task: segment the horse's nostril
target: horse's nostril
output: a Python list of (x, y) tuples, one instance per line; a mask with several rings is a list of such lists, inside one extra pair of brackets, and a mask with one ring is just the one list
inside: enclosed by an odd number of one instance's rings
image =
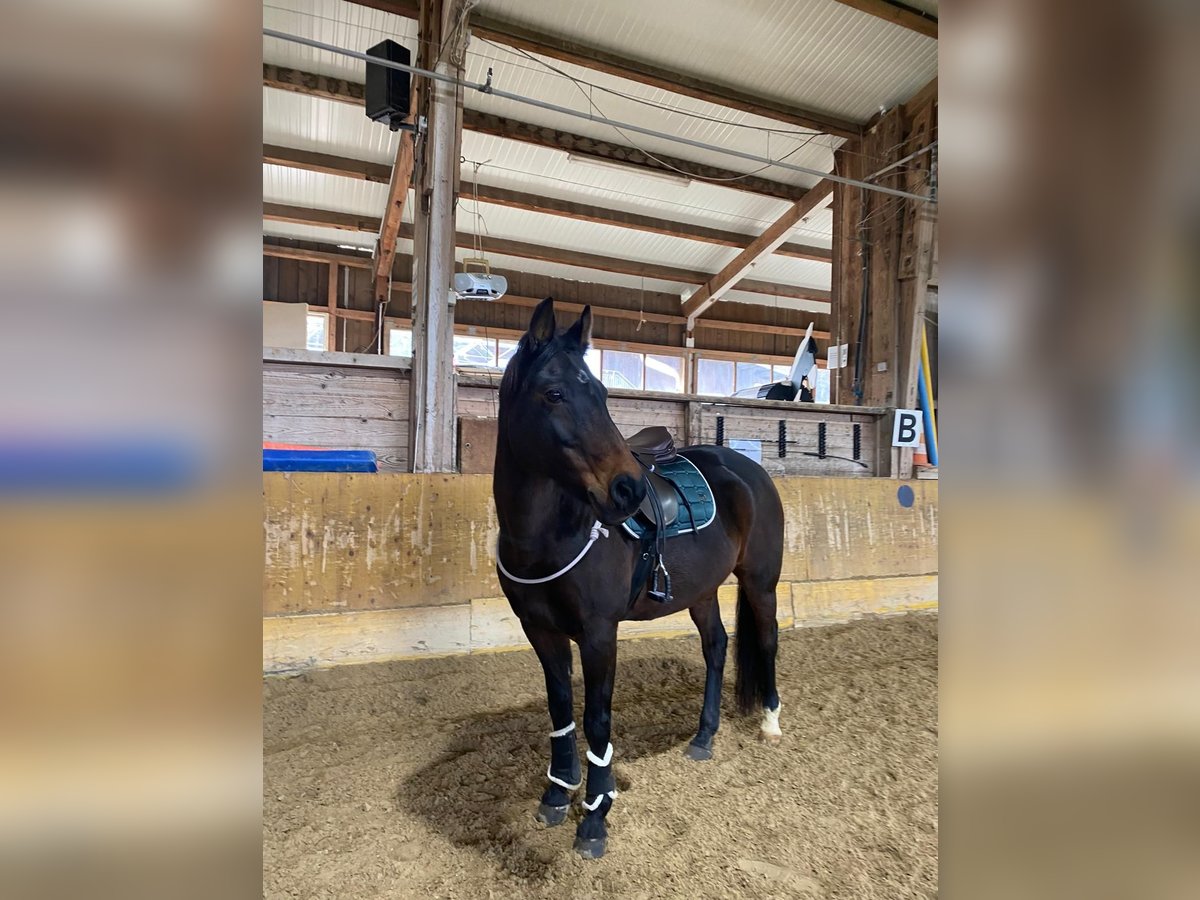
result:
[(638, 494), (639, 481), (627, 475), (620, 475), (612, 480), (610, 487), (610, 497), (619, 508), (630, 509), (640, 501)]

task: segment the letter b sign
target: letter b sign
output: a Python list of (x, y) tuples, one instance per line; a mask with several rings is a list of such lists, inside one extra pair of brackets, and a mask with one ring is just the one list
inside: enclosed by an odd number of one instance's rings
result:
[(919, 445), (923, 422), (923, 414), (921, 410), (914, 410), (896, 409), (895, 414), (892, 443), (893, 447), (915, 447)]

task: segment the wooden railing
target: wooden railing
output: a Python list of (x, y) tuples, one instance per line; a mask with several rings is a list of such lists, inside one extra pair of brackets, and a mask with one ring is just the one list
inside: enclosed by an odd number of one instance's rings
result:
[[(882, 431), (887, 411), (880, 409), (616, 390), (609, 390), (609, 411), (621, 432), (628, 435), (647, 425), (664, 425), (672, 431), (678, 444), (747, 442), (760, 453), (763, 466), (774, 475), (871, 476), (888, 472), (888, 441)], [(409, 471), (409, 362), (404, 358), (288, 350), (264, 350), (263, 389), (263, 439), (327, 447), (375, 450), (385, 471)], [(498, 376), (466, 371), (457, 374), (456, 412), (459, 419), (459, 463), (463, 473), (490, 473), (494, 450)]]

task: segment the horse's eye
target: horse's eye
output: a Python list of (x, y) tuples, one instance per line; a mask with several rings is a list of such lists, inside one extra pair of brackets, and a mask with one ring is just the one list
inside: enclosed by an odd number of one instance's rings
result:
[(561, 390), (554, 389), (546, 391), (545, 396), (548, 402), (556, 404), (561, 403), (563, 399), (563, 394)]

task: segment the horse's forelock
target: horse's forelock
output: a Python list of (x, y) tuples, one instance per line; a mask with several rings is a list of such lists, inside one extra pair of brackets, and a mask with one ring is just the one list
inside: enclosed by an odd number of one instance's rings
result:
[(548, 364), (550, 360), (561, 352), (573, 350), (564, 339), (564, 333), (559, 333), (550, 341), (539, 347), (534, 345), (527, 332), (520, 340), (516, 352), (510, 361), (501, 380), (500, 391), (501, 399), (512, 399), (524, 386), (530, 378)]

